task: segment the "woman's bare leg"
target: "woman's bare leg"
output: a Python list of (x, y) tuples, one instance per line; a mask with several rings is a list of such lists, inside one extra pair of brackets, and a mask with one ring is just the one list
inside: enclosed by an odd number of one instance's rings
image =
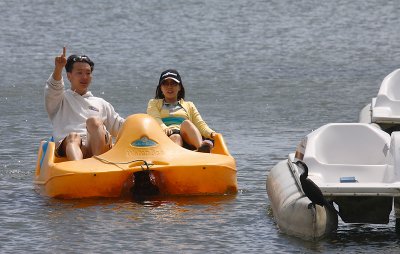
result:
[(202, 142), (202, 137), (199, 131), (195, 125), (190, 121), (188, 120), (186, 120), (182, 122), (180, 130), (180, 134), (185, 142), (193, 146), (197, 149), (201, 146)]
[(183, 146), (183, 142), (182, 137), (178, 134), (173, 134), (169, 136), (172, 141), (180, 146)]

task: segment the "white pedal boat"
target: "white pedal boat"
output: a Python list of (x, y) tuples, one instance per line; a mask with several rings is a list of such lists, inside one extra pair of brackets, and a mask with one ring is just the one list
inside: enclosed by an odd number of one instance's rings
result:
[[(323, 126), (307, 135), (303, 160), (308, 166), (309, 172), (308, 177), (318, 186), (326, 200), (335, 203), (341, 218), (345, 223), (360, 223), (387, 224), (394, 203), (396, 210), (396, 218), (400, 218), (400, 132), (393, 132), (391, 136), (373, 125), (364, 123), (331, 123)], [(304, 193), (300, 181), (302, 169), (295, 164), (295, 154), (289, 154), (288, 159), (280, 162), (272, 168), (268, 175), (266, 186), (274, 217), (279, 228), (282, 232), (305, 239), (314, 240), (322, 238), (338, 228), (338, 214), (327, 206), (309, 206), (310, 200)], [(400, 219), (396, 219), (396, 228)]]
[(381, 84), (377, 97), (372, 98), (371, 103), (367, 104), (361, 111), (359, 117), (359, 122), (364, 123), (369, 123), (374, 124), (378, 126), (383, 130), (389, 133), (389, 134), (394, 131), (400, 131), (400, 69), (397, 69), (385, 77)]

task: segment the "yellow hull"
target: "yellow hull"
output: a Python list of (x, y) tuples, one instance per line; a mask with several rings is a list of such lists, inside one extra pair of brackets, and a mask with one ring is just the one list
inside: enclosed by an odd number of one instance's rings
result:
[(78, 161), (68, 161), (64, 158), (55, 157), (55, 143), (42, 141), (39, 149), (34, 182), (39, 186), (43, 194), (51, 197), (64, 198), (109, 197), (117, 197), (125, 195), (131, 192), (134, 186), (138, 188), (137, 172), (151, 172), (152, 182), (157, 187), (160, 195), (212, 195), (233, 194), (237, 192), (236, 164), (234, 159), (229, 153), (222, 136), (218, 134), (215, 138), (215, 142), (211, 154), (190, 151), (175, 144), (166, 136), (156, 121), (145, 113), (128, 116), (112, 149), (102, 155)]

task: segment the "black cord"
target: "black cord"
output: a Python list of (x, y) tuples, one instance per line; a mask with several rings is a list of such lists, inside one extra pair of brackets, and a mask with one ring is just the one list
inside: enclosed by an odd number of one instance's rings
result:
[[(122, 164), (129, 164), (135, 162), (143, 162), (143, 164), (139, 166), (143, 169), (141, 170), (149, 170), (151, 166), (155, 165), (151, 163), (149, 163), (145, 160), (137, 159), (138, 160), (133, 160), (125, 162), (115, 162), (109, 161), (105, 159), (101, 158), (97, 156), (92, 156), (96, 159), (97, 159), (102, 162), (108, 164), (115, 164), (113, 165)], [(142, 167), (145, 166), (146, 168)]]

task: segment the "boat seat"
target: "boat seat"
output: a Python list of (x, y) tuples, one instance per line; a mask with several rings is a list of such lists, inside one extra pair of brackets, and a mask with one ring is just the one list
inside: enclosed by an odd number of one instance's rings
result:
[(319, 183), (318, 185), (325, 183), (337, 183), (341, 182), (341, 178), (353, 178), (358, 182), (364, 182), (371, 181), (371, 179), (382, 182), (384, 178), (387, 167), (386, 156), (388, 152), (390, 143), (390, 135), (383, 131), (371, 125), (362, 123), (331, 123), (323, 126), (308, 135), (304, 159), (309, 168), (309, 177)]
[(381, 123), (400, 123), (400, 69), (397, 69), (385, 77), (381, 84), (377, 97), (372, 99), (372, 122)]

